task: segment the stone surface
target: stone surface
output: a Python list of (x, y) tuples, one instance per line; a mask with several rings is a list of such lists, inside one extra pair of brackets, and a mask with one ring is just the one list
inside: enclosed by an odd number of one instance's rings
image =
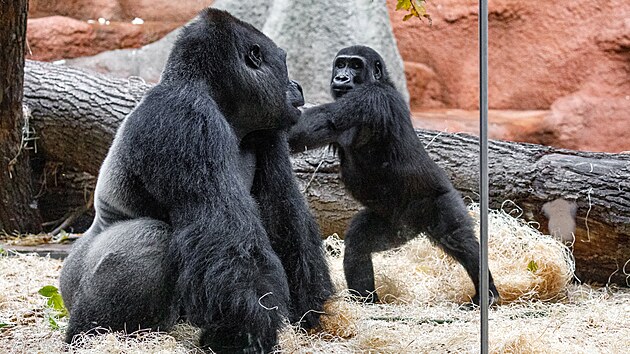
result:
[(541, 130), (546, 133), (547, 138), (544, 142), (549, 145), (558, 146), (571, 149), (580, 150), (608, 152), (630, 152), (630, 89), (625, 97), (603, 96), (597, 96), (581, 92), (561, 98), (554, 103), (551, 108), (551, 113), (543, 122)]
[[(287, 62), (290, 76), (300, 82), (304, 90), (306, 99), (310, 102), (324, 102), (330, 100), (329, 85), (333, 58), (337, 51), (343, 47), (359, 43), (371, 46), (380, 52), (387, 64), (387, 69), (403, 96), (408, 99), (403, 67), (390, 26), (386, 7), (382, 3), (369, 0), (357, 0), (353, 6), (335, 1), (314, 2), (303, 0), (297, 1), (273, 0), (259, 1), (254, 8), (248, 3), (232, 0), (216, 0), (213, 7), (227, 10), (234, 15), (252, 24), (261, 30), (287, 51)], [(140, 49), (124, 50), (102, 53), (95, 56), (68, 61), (69, 65), (111, 73), (119, 77), (139, 76), (150, 82), (158, 82), (161, 71), (171, 47), (177, 36), (177, 30), (162, 39)], [(355, 22), (339, 21), (338, 18), (353, 18)], [(339, 14), (331, 18), (330, 13)]]
[[(263, 30), (288, 51), (288, 64), (291, 76), (303, 83), (309, 103), (328, 100), (328, 83), (332, 58), (337, 49), (350, 44), (361, 43), (373, 46), (383, 54), (392, 74), (405, 94), (405, 77), (413, 112), (456, 108), (473, 112), (472, 119), (465, 114), (448, 115), (445, 119), (429, 118), (432, 129), (474, 132), (478, 93), (477, 0), (446, 0), (428, 3), (427, 8), (433, 19), (433, 27), (416, 19), (403, 22), (404, 13), (394, 11), (396, 1), (387, 1), (387, 7), (396, 39), (391, 36), (382, 3), (370, 0), (355, 0), (350, 2), (265, 0), (253, 4), (235, 0), (199, 0), (184, 2), (137, 0), (31, 0), (31, 17), (62, 13), (80, 19), (103, 17), (128, 21), (135, 17), (183, 23), (208, 4), (224, 9)], [(568, 0), (552, 2), (526, 2), (514, 0), (492, 0), (489, 7), (490, 69), (490, 108), (495, 111), (538, 110), (550, 111), (534, 126), (531, 118), (512, 113), (498, 124), (491, 119), (491, 131), (497, 131), (495, 137), (542, 143), (567, 148), (614, 152), (630, 150), (627, 97), (630, 93), (630, 8), (625, 0), (615, 0), (585, 4)], [(50, 60), (103, 53), (96, 56), (69, 60), (69, 64), (125, 77), (138, 75), (148, 81), (157, 81), (177, 32), (142, 48), (107, 51), (113, 49), (135, 47), (148, 43), (166, 32), (161, 28), (151, 29), (151, 22), (146, 22), (140, 34), (132, 25), (118, 26), (114, 20), (108, 28), (57, 17), (29, 23), (29, 43), (35, 59)], [(393, 42), (397, 43), (404, 62), (404, 71), (395, 49)]]
[(418, 107), (427, 108), (440, 108), (445, 107), (445, 95), (444, 88), (434, 70), (426, 64), (409, 61), (404, 61), (404, 69), (410, 97), (410, 105), (414, 108)]
[(51, 16), (28, 20), (27, 30), (28, 48), (26, 59), (49, 61), (67, 58), (81, 57), (119, 48), (141, 47), (162, 37), (180, 24), (179, 23), (165, 22), (146, 22), (141, 25), (135, 25), (130, 23), (112, 22), (108, 24), (90, 23), (63, 16)]
[(214, 0), (188, 0), (184, 1), (162, 0), (119, 0), (120, 6), (122, 10), (123, 18), (132, 19), (136, 17), (151, 21), (171, 21), (184, 23), (196, 16), (199, 11), (211, 5)]
[(340, 1), (334, 0), (319, 1), (301, 0), (292, 1), (285, 0), (275, 0), (262, 31), (270, 36), (281, 47), (287, 50), (287, 60), (290, 75), (301, 83), (304, 89), (306, 99), (310, 102), (320, 102), (331, 101), (329, 89), (333, 59), (338, 50), (344, 47), (357, 44), (370, 46), (380, 53), (386, 64), (390, 76), (407, 101), (409, 97), (404, 75), (403, 64), (398, 51), (389, 20), (387, 8), (383, 2), (368, 0)]
[[(551, 110), (551, 112), (526, 134), (528, 141), (574, 149), (613, 152), (630, 150), (630, 111), (627, 98), (630, 93), (630, 9), (627, 0), (614, 0), (588, 4), (567, 0), (548, 2), (533, 2), (510, 0), (494, 0), (489, 3), (489, 107), (496, 110)], [(394, 11), (395, 2), (388, 2), (392, 24), (405, 65), (412, 109), (416, 111), (443, 107), (473, 110), (478, 108), (478, 45), (477, 0), (445, 0), (438, 2), (429, 2), (427, 8), (433, 19), (433, 27), (417, 20), (402, 22), (403, 13)], [(433, 123), (435, 129), (442, 130), (458, 126), (472, 132), (466, 120), (453, 118), (443, 125)], [(523, 131), (509, 129), (502, 136), (523, 136)]]
[(168, 57), (169, 52), (180, 30), (176, 29), (159, 40), (155, 42), (136, 49), (120, 49), (107, 51), (94, 55), (67, 60), (66, 64), (71, 66), (108, 74), (113, 76), (125, 78), (133, 76), (139, 77), (148, 82), (155, 82), (159, 81), (162, 69)]
[[(544, 135), (540, 135), (540, 127), (551, 113), (550, 111), (544, 110), (521, 111), (499, 110), (489, 110), (488, 119), (488, 131), (490, 139), (526, 142), (542, 144)], [(436, 130), (451, 133), (468, 133), (478, 135), (479, 131), (479, 111), (475, 110), (447, 109), (428, 109), (419, 111), (412, 111), (412, 120), (414, 127), (425, 129)]]
[[(602, 82), (600, 66), (604, 63), (618, 60), (630, 47), (630, 7), (627, 0), (615, 0), (585, 4), (569, 0), (539, 2), (511, 0), (492, 0), (489, 5), (489, 97), (490, 109), (548, 109), (556, 99), (573, 93), (590, 83), (597, 84)], [(404, 13), (394, 11), (396, 1), (388, 1), (393, 28), (404, 61), (423, 64), (435, 74), (435, 84), (439, 86), (437, 91), (444, 93), (438, 99), (446, 107), (473, 109), (478, 107), (478, 33), (477, 12), (478, 2), (474, 0), (445, 0), (437, 2), (429, 2), (427, 8), (433, 19), (433, 26), (415, 19), (403, 22)], [(435, 101), (424, 97), (412, 97), (413, 108), (436, 107)], [(615, 95), (622, 95), (618, 89)]]
[(29, 17), (34, 18), (58, 15), (66, 16), (84, 20), (102, 18), (119, 21), (129, 21), (137, 17), (147, 21), (159, 21), (184, 23), (193, 17), (202, 9), (212, 4), (213, 0), (191, 0), (183, 1), (161, 0), (30, 0)]
[(103, 18), (112, 20), (119, 19), (122, 11), (118, 0), (29, 0), (29, 18), (35, 18), (53, 16), (57, 15), (71, 17), (83, 20)]

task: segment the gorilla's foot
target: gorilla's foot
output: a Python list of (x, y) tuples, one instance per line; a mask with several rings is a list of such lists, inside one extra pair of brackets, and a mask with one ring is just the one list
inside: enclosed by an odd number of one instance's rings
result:
[[(488, 302), (490, 307), (497, 305), (500, 298), (498, 291), (496, 289), (493, 284), (490, 287), (488, 296), (489, 294)], [(477, 292), (473, 298), (472, 298), (470, 303), (464, 304), (460, 307), (467, 309), (472, 309), (477, 308), (480, 304), (480, 296)]]
[(265, 348), (260, 339), (249, 333), (243, 333), (233, 334), (216, 332), (204, 331), (200, 338), (200, 347), (206, 351), (210, 350), (215, 353), (224, 354), (262, 354), (270, 352), (273, 348)]
[(371, 292), (365, 291), (361, 292), (353, 290), (351, 290), (351, 295), (352, 295), (350, 299), (356, 302), (368, 304), (377, 304), (381, 302), (376, 292), (376, 291)]

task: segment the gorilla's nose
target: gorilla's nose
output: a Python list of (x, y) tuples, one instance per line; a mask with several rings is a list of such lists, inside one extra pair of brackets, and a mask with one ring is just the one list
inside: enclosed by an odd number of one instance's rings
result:
[(350, 82), (350, 77), (347, 75), (338, 75), (334, 77), (333, 82), (334, 84), (338, 85), (342, 85), (346, 84)]
[(293, 107), (299, 107), (304, 105), (305, 101), (304, 102), (303, 90), (300, 84), (296, 81), (290, 79), (289, 88), (287, 94), (287, 98)]

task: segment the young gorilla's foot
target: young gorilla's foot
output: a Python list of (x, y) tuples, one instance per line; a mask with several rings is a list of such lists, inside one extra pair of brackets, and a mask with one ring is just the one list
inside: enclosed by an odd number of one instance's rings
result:
[[(494, 285), (495, 284), (491, 284), (489, 288), (489, 306), (491, 307), (497, 305), (500, 299), (499, 293)], [(477, 308), (480, 304), (480, 296), (478, 293), (470, 300), (472, 302), (461, 305), (461, 308), (465, 309), (470, 310)]]

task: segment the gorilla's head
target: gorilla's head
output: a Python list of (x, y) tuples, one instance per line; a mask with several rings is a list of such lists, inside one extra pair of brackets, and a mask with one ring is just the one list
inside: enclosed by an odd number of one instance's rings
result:
[(289, 80), (286, 65), (286, 52), (277, 46), (274, 42), (248, 23), (243, 22), (224, 11), (209, 8), (200, 12), (196, 20), (184, 27), (172, 50), (162, 76), (162, 80), (189, 81), (201, 81), (206, 84), (211, 95), (240, 138), (253, 131), (268, 129), (286, 129), (296, 122), (300, 114), (298, 107), (304, 104), (302, 90), (297, 82)]
[(352, 46), (344, 48), (339, 51), (334, 59), (331, 82), (331, 94), (335, 100), (352, 90), (361, 85), (377, 82), (381, 82), (392, 85), (383, 60), (381, 56), (373, 49), (365, 46)]

